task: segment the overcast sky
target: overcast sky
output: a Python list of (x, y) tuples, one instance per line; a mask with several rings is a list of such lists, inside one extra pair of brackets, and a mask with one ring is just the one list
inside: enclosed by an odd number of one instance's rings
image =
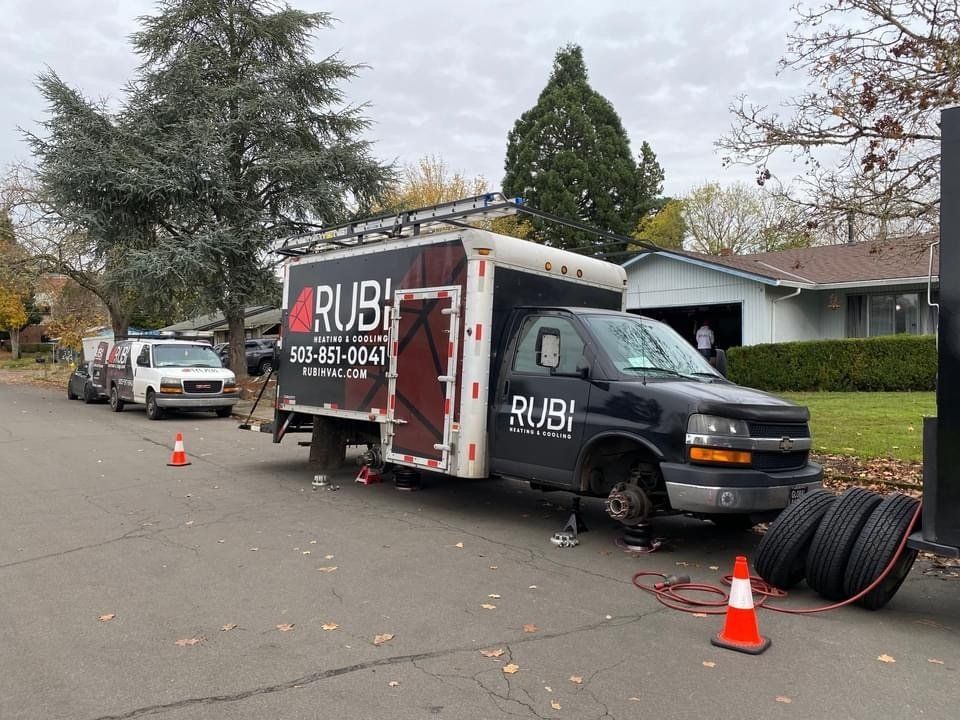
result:
[[(555, 51), (569, 41), (582, 45), (592, 86), (612, 102), (623, 121), (636, 154), (643, 139), (651, 144), (666, 172), (666, 193), (677, 195), (702, 181), (752, 179), (750, 168), (724, 169), (712, 143), (730, 126), (729, 103), (739, 92), (765, 103), (776, 103), (799, 90), (798, 78), (775, 75), (791, 23), (790, 0), (549, 0), (458, 2), (439, 0), (292, 0), (299, 9), (330, 11), (339, 23), (318, 35), (315, 45), (318, 56), (339, 51), (344, 60), (370, 65), (345, 89), (354, 102), (368, 102), (377, 152), (383, 159), (410, 162), (428, 153), (443, 156), (452, 168), (484, 176), (497, 189), (502, 179), (507, 132), (521, 113), (532, 106), (548, 78)], [(153, 0), (0, 0), (0, 168), (30, 156), (17, 127), (35, 130), (46, 110), (32, 82), (47, 65), (90, 98), (116, 98), (138, 63), (127, 42), (139, 15), (154, 11)]]

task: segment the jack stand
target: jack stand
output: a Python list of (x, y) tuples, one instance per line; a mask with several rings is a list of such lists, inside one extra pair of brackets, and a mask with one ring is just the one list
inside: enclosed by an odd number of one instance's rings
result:
[(365, 485), (368, 485), (382, 482), (382, 477), (380, 473), (376, 468), (372, 468), (368, 465), (364, 465), (356, 477), (355, 482)]
[(579, 544), (578, 534), (589, 531), (582, 519), (580, 511), (580, 503), (581, 499), (579, 496), (575, 496), (572, 503), (572, 511), (566, 524), (562, 531), (555, 533), (551, 538), (551, 543), (558, 547), (562, 548), (573, 547)]
[(654, 539), (651, 530), (651, 526), (648, 521), (643, 520), (633, 525), (624, 527), (623, 544), (624, 549), (630, 552), (648, 554), (656, 551), (662, 544), (660, 540)]
[(325, 474), (316, 474), (312, 482), (312, 486), (314, 490), (327, 487), (329, 483)]
[(572, 527), (575, 535), (588, 532), (589, 530), (584, 521), (581, 512), (581, 496), (574, 496), (571, 507), (571, 514), (564, 531)]
[(404, 491), (415, 491), (421, 489), (420, 478), (420, 473), (414, 469), (403, 467), (398, 467), (394, 472), (394, 480), (396, 489)]

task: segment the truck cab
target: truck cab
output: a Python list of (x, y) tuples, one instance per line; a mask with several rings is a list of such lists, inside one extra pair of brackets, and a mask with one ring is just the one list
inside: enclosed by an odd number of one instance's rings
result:
[(731, 384), (671, 328), (654, 320), (622, 312), (583, 308), (530, 307), (515, 309), (495, 352), (492, 371), (490, 473), (527, 480), (538, 487), (613, 498), (621, 520), (628, 521), (654, 512), (679, 511), (720, 521), (775, 512), (821, 483), (822, 468), (809, 460), (810, 438), (807, 409), (771, 395)]

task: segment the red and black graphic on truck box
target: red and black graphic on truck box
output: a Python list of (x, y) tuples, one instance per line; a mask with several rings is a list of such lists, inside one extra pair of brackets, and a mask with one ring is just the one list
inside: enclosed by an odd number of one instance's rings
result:
[(386, 414), (388, 356), (389, 312), (386, 308), (395, 290), (438, 286), (465, 285), (466, 257), (462, 244), (456, 241), (428, 245), (410, 246), (301, 264), (293, 263), (288, 268), (288, 301), (277, 394), (283, 402), (296, 406), (309, 406), (364, 413)]

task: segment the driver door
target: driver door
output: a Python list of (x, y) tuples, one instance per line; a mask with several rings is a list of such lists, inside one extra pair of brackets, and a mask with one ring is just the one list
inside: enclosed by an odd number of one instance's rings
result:
[[(499, 382), (495, 402), (494, 435), (490, 461), (491, 472), (561, 486), (575, 485), (574, 473), (586, 419), (591, 383), (584, 375), (588, 373), (589, 361), (585, 340), (571, 320), (558, 314), (536, 314), (524, 318)], [(559, 361), (555, 368), (544, 365), (543, 340), (546, 335), (559, 336)]]

